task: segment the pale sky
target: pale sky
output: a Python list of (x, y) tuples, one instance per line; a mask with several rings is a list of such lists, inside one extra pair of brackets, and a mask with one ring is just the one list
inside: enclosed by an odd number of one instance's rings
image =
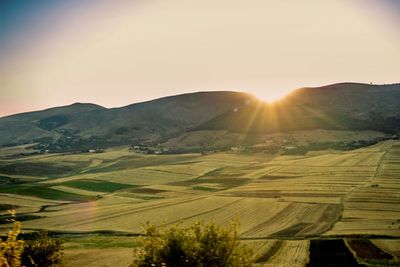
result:
[(90, 102), (109, 107), (115, 107), (175, 94), (199, 91), (224, 90), (249, 92), (268, 100), (281, 96), (293, 89), (305, 86), (317, 86), (346, 81), (373, 83), (400, 83), (400, 1), (394, 0), (165, 0), (80, 0), (44, 0), (40, 1), (4, 0), (0, 2), (0, 116), (79, 102)]

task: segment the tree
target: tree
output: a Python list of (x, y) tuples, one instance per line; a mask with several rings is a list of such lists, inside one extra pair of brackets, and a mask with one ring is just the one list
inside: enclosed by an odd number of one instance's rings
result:
[(143, 242), (144, 246), (136, 252), (134, 261), (131, 266), (140, 267), (154, 266), (158, 267), (161, 266), (204, 267), (226, 267), (247, 266), (251, 265), (250, 259), (251, 253), (249, 249), (239, 242), (237, 230), (237, 224), (233, 223), (227, 229), (212, 223), (208, 224), (197, 223), (186, 228), (179, 225), (174, 226), (164, 231), (160, 231), (156, 226), (148, 223), (144, 228), (145, 233)]
[(63, 253), (62, 242), (57, 239), (53, 239), (49, 237), (47, 232), (43, 231), (38, 233), (38, 237), (34, 240), (26, 242), (22, 256), (22, 262), (24, 266), (29, 267), (49, 267), (56, 266), (60, 265), (63, 261)]

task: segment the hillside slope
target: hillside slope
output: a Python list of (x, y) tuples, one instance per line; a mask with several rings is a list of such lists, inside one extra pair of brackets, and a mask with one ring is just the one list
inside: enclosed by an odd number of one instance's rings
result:
[(298, 89), (284, 99), (274, 104), (269, 104), (261, 102), (255, 102), (243, 108), (227, 112), (208, 121), (196, 128), (196, 130), (227, 130), (240, 133), (265, 133), (296, 130), (327, 129), (338, 130), (376, 130), (394, 134), (400, 130), (400, 84), (386, 85), (373, 85), (350, 83), (341, 83), (322, 87)]
[[(39, 148), (54, 151), (71, 151), (110, 147), (118, 145), (135, 144), (159, 144), (173, 138), (175, 143), (182, 139), (180, 135), (197, 132), (189, 142), (200, 142), (212, 147), (212, 142), (224, 143), (225, 138), (237, 140), (238, 136), (229, 133), (252, 134), (260, 134), (301, 130), (327, 129), (332, 130), (373, 130), (393, 134), (400, 131), (400, 84), (386, 85), (374, 85), (351, 83), (341, 83), (322, 87), (298, 89), (281, 101), (271, 104), (260, 101), (248, 94), (236, 92), (203, 92), (171, 96), (118, 108), (108, 109), (97, 105), (77, 103), (69, 106), (54, 108), (42, 111), (19, 114), (0, 118), (0, 146), (39, 143)], [(226, 132), (217, 138), (211, 138), (216, 131)], [(192, 146), (203, 147), (202, 143)]]
[[(80, 119), (82, 114), (99, 113), (106, 108), (93, 104), (76, 103), (68, 106), (52, 108), (40, 111), (23, 113), (0, 118), (0, 145), (7, 145), (37, 142), (56, 139), (63, 135), (63, 132), (69, 129), (75, 131), (74, 127), (70, 127), (70, 125), (76, 125), (76, 121)], [(87, 128), (91, 126), (87, 124), (83, 126)], [(58, 130), (56, 129), (64, 129), (64, 131)]]
[(129, 144), (133, 142), (153, 142), (169, 138), (182, 133), (234, 108), (242, 106), (253, 97), (245, 93), (229, 92), (201, 92), (167, 97), (114, 109), (108, 109), (92, 104), (81, 104), (77, 103), (69, 106), (54, 108), (42, 111), (18, 114), (6, 117), (0, 118), (0, 145), (12, 145), (28, 143), (41, 143), (42, 147), (55, 151), (64, 151), (106, 147), (123, 144)]

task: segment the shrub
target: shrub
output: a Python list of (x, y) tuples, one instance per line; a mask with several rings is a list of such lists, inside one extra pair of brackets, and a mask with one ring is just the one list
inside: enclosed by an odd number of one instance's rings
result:
[[(18, 240), (18, 236), (20, 233), (20, 223), (14, 219), (10, 219), (14, 224), (13, 228), (8, 234), (5, 241), (0, 240), (1, 241), (0, 246), (0, 267), (21, 267), (21, 255), (23, 251), (24, 245), (24, 241)], [(13, 217), (15, 217), (15, 211), (10, 211)]]
[(39, 232), (38, 237), (34, 240), (26, 242), (22, 256), (22, 262), (24, 266), (29, 267), (48, 267), (60, 265), (63, 261), (63, 252), (62, 243), (60, 240), (49, 238), (48, 233), (46, 232)]
[(232, 223), (230, 227), (226, 229), (211, 223), (207, 224), (197, 223), (189, 227), (185, 228), (178, 225), (164, 231), (159, 231), (155, 225), (148, 224), (144, 227), (145, 233), (143, 249), (136, 251), (134, 261), (131, 266), (143, 267), (152, 266), (157, 266), (208, 267), (222, 267), (251, 266), (250, 259), (251, 254), (249, 249), (240, 243), (238, 239), (237, 224)]

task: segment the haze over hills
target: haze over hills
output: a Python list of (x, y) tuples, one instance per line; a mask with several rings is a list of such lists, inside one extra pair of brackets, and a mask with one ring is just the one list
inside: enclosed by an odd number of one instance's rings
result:
[(203, 92), (172, 96), (118, 108), (109, 109), (93, 104), (76, 103), (68, 106), (58, 107), (40, 111), (18, 114), (0, 118), (0, 146), (6, 146), (33, 143), (37, 143), (43, 148), (47, 148), (52, 151), (70, 151), (95, 148), (103, 148), (119, 145), (142, 143), (162, 143), (185, 134), (210, 135), (210, 131), (225, 131), (232, 136), (236, 134), (260, 134), (301, 130), (327, 129), (336, 130), (375, 130), (395, 135), (400, 129), (400, 84), (382, 85), (373, 85), (353, 83), (342, 83), (322, 87), (298, 89), (281, 101), (271, 104), (265, 103), (246, 93), (232, 92)]

